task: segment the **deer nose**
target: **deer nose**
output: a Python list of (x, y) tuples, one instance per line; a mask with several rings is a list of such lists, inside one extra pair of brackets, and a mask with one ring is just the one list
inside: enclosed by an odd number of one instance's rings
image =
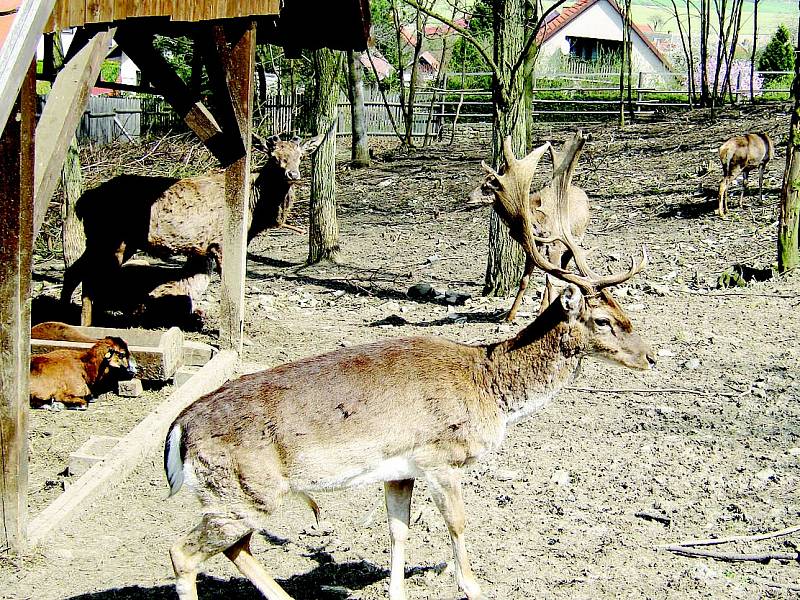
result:
[(646, 356), (647, 361), (650, 368), (652, 368), (656, 366), (656, 360), (653, 354), (652, 354), (648, 352)]

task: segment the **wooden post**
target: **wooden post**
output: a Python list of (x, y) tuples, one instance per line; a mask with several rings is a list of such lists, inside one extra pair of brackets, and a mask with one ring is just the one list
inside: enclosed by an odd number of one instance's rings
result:
[(17, 102), (12, 108), (0, 141), (0, 263), (0, 504), (2, 523), (0, 530), (0, 551), (22, 552), (25, 545), (28, 466), (27, 425), (29, 394), (28, 382), (30, 331), (30, 306), (29, 302), (31, 274), (34, 161), (34, 126), (36, 103), (34, 62), (23, 81)]
[(248, 222), (247, 213), (250, 195), (250, 171), (256, 35), (255, 21), (244, 20), (223, 26), (214, 26), (214, 33), (216, 51), (224, 70), (230, 104), (235, 122), (223, 124), (224, 131), (230, 135), (237, 131), (245, 150), (244, 155), (227, 166), (225, 181), (225, 200), (223, 235), (223, 254), (220, 321), (220, 343), (222, 347), (241, 352), (243, 335), (244, 301)]

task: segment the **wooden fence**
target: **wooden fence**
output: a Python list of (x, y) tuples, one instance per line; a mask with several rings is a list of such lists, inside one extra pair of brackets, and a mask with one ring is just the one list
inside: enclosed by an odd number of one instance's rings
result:
[[(619, 73), (586, 71), (538, 74), (534, 82), (533, 115), (544, 121), (590, 122), (613, 118), (619, 114)], [(142, 135), (160, 135), (172, 130), (187, 129), (181, 119), (162, 98), (155, 96), (136, 97), (92, 97), (78, 129), (79, 139), (97, 144), (136, 140)], [(417, 138), (439, 136), (443, 126), (454, 130), (460, 123), (489, 123), (494, 115), (489, 89), (458, 88), (447, 83), (461, 80), (462, 73), (453, 73), (444, 79), (444, 87), (430, 87), (417, 91), (411, 134)], [(636, 118), (647, 118), (660, 113), (693, 108), (685, 82), (685, 76), (679, 75), (665, 77), (640, 72), (633, 77), (637, 84), (631, 88), (631, 103), (626, 105), (626, 112)], [(311, 112), (308, 95), (298, 93), (293, 95), (273, 95), (255, 108), (256, 129), (268, 133), (308, 132)], [(394, 92), (383, 94), (376, 88), (366, 87), (365, 104), (368, 136), (394, 136), (405, 131), (405, 126), (399, 93)], [(349, 101), (343, 93), (338, 104), (337, 135), (351, 135), (351, 116)], [(736, 79), (731, 90), (734, 101), (746, 101), (749, 97), (749, 83)], [(790, 91), (786, 87), (760, 90), (768, 98), (787, 98)], [(788, 73), (758, 73), (773, 81)], [(468, 73), (469, 77), (488, 75), (484, 73)]]
[(117, 141), (124, 141), (131, 142), (139, 139), (141, 132), (141, 102), (140, 98), (94, 96), (89, 99), (88, 107), (81, 120), (77, 133), (80, 142), (89, 141), (95, 144), (102, 145)]

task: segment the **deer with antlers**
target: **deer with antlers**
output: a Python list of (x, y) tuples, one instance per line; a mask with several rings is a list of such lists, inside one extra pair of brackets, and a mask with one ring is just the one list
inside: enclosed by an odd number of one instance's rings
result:
[[(632, 369), (648, 369), (655, 363), (650, 348), (633, 329), (630, 319), (606, 288), (630, 278), (645, 266), (646, 255), (624, 272), (602, 277), (592, 272), (567, 229), (561, 242), (574, 254), (579, 273), (571, 272), (539, 251), (539, 244), (553, 242), (537, 236), (532, 222), (529, 191), (533, 174), (549, 143), (518, 161), (507, 147), (505, 173), (492, 175), (498, 208), (507, 220), (518, 223), (522, 244), (534, 264), (569, 284), (536, 320), (511, 339), (485, 345), (468, 345), (430, 337), (396, 339), (342, 349), (242, 377), (203, 397), (183, 411), (169, 428), (165, 443), (165, 469), (172, 496), (186, 483), (201, 501), (201, 522), (170, 550), (180, 600), (197, 600), (196, 578), (201, 562), (223, 552), (268, 600), (291, 600), (250, 553), (250, 539), (287, 496), (297, 496), (318, 514), (319, 508), (311, 496), (315, 492), (383, 482), (391, 542), (389, 600), (404, 600), (405, 548), (409, 533), (410, 509), (415, 480), (423, 477), (447, 526), (454, 552), (456, 581), (469, 600), (485, 598), (468, 560), (465, 543), (465, 516), (461, 487), (462, 469), (500, 447), (510, 426), (544, 407), (575, 374), (583, 357), (595, 356)], [(563, 171), (553, 180), (560, 224), (568, 220)]]
[[(553, 238), (548, 242), (535, 241), (538, 249), (553, 263), (566, 268), (573, 256), (571, 250), (560, 241), (562, 224), (558, 218), (557, 192), (552, 183), (539, 191), (530, 194), (529, 203), (533, 230), (539, 238)], [(571, 184), (572, 172), (586, 140), (580, 131), (567, 139), (561, 153), (549, 146), (553, 164), (553, 182), (571, 165), (565, 161), (570, 160), (572, 165), (565, 193), (568, 206), (568, 229), (576, 243), (581, 243), (590, 219), (589, 204), (585, 191)], [(524, 248), (522, 223), (519, 219), (510, 218), (496, 199), (496, 172), (483, 161), (482, 168), (485, 174), (484, 182), (468, 195), (468, 205), (494, 205), (500, 217), (509, 228), (510, 236)], [(536, 265), (527, 254), (524, 269), (514, 301), (506, 317), (506, 321), (513, 321), (523, 300), (532, 273)], [(539, 313), (543, 312), (556, 296), (551, 278), (546, 275)], [(509, 150), (504, 149), (507, 161)]]

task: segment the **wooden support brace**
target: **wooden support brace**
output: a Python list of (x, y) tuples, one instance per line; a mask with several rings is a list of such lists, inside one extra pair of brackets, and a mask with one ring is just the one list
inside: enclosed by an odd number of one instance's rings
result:
[(224, 167), (241, 157), (241, 152), (232, 151), (225, 142), (222, 128), (204, 105), (174, 71), (161, 54), (153, 45), (153, 34), (143, 34), (139, 28), (135, 30), (120, 26), (117, 31), (115, 38), (121, 47), (141, 70), (143, 77), (154, 84), (157, 89), (198, 136)]
[(244, 310), (244, 284), (246, 268), (247, 228), (246, 210), (249, 205), (250, 185), (250, 172), (256, 31), (255, 22), (250, 19), (214, 27), (214, 58), (223, 66), (226, 94), (218, 94), (229, 101), (223, 110), (231, 121), (224, 126), (227, 132), (238, 131), (237, 140), (245, 150), (243, 156), (226, 168), (224, 216), (222, 284), (221, 289), (220, 342), (222, 346), (240, 352), (242, 347)]
[(0, 47), (0, 133), (4, 130), (31, 61), (34, 59), (38, 42), (52, 11), (56, 0), (29, 0), (22, 3), (5, 40)]
[(34, 239), (36, 238), (44, 221), (48, 205), (57, 186), (68, 147), (81, 119), (87, 103), (90, 90), (97, 78), (108, 50), (109, 43), (114, 34), (113, 30), (97, 32), (83, 48), (68, 61), (56, 77), (36, 129), (38, 143), (36, 149), (34, 195), (35, 199), (34, 218)]
[(29, 369), (30, 297), (32, 245), (34, 126), (36, 105), (35, 64), (30, 64), (16, 103), (0, 139), (0, 256), (0, 511), (0, 551), (22, 552), (25, 548), (28, 462), (27, 425), (29, 399), (28, 373)]

